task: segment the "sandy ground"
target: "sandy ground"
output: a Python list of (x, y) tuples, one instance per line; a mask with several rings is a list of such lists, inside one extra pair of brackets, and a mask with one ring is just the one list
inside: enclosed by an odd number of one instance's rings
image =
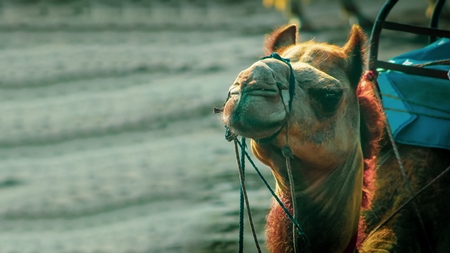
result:
[[(239, 72), (261, 57), (264, 34), (285, 23), (283, 15), (273, 10), (264, 9), (258, 0), (236, 1), (187, 1), (137, 1), (133, 3), (98, 1), (88, 6), (74, 4), (46, 7), (38, 4), (18, 5), (13, 1), (2, 1), (0, 21), (0, 253), (53, 253), (85, 252), (126, 253), (133, 252), (164, 253), (237, 252), (239, 187), (233, 144), (224, 141), (224, 128), (211, 108), (223, 104), (229, 86)], [(301, 40), (315, 39), (343, 45), (349, 28), (336, 3), (330, 0), (317, 0), (307, 6), (309, 15), (320, 32), (301, 34)], [(253, 170), (249, 169), (247, 178), (250, 198), (260, 242), (264, 242), (264, 222), (271, 196)], [(380, 51), (380, 58), (385, 59), (425, 45), (426, 40), (417, 36), (385, 32)], [(427, 25), (425, 0), (401, 1), (393, 12), (392, 20)], [(383, 1), (360, 0), (364, 12), (374, 19)], [(256, 252), (248, 229), (245, 252)], [(270, 170), (257, 163), (265, 176), (271, 182)]]

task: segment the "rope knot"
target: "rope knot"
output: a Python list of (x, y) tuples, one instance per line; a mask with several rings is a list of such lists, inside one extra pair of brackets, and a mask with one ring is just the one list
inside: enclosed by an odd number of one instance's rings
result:
[(366, 71), (364, 74), (364, 79), (369, 81), (372, 82), (375, 80), (375, 73), (372, 71)]
[(295, 91), (296, 82), (292, 66), (290, 63), (290, 59), (281, 57), (277, 52), (272, 52), (270, 55), (262, 57), (260, 60), (268, 59), (269, 58), (273, 58), (281, 61), (288, 65), (290, 73), (289, 74), (289, 102), (288, 100), (289, 111), (291, 111), (292, 106), (292, 102)]
[(225, 139), (229, 142), (234, 141), (232, 140), (236, 140), (237, 136), (236, 134), (232, 132), (229, 128), (225, 126), (226, 131), (225, 134)]
[(272, 52), (269, 56), (265, 56), (261, 58), (261, 60), (263, 59), (272, 58), (282, 61), (288, 64), (290, 63), (290, 59), (288, 58), (283, 58), (276, 52)]
[(287, 145), (285, 145), (281, 150), (284, 157), (287, 158), (292, 158), (294, 157), (292, 149)]

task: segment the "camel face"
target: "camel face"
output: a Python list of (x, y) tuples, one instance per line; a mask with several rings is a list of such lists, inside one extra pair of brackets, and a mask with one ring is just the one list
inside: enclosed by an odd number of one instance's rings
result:
[(288, 65), (275, 59), (266, 59), (257, 62), (250, 67), (239, 74), (229, 91), (230, 97), (224, 108), (223, 120), (230, 129), (237, 134), (254, 139), (261, 139), (266, 138), (278, 131), (282, 127), (287, 115), (287, 102), (290, 98), (286, 96), (289, 84), (288, 80), (290, 71)]
[[(324, 123), (338, 111), (342, 97), (348, 90), (348, 81), (343, 73), (336, 72), (337, 76), (342, 76), (343, 82), (307, 63), (295, 61), (292, 65), (296, 82), (289, 84), (290, 70), (286, 63), (276, 59), (269, 58), (257, 62), (247, 69), (241, 72), (229, 90), (230, 98), (227, 102), (224, 109), (223, 120), (228, 127), (235, 133), (256, 140), (260, 140), (274, 135), (282, 128), (290, 113), (288, 104), (290, 99), (288, 90), (290, 85), (295, 85), (295, 96), (291, 99), (296, 100), (292, 114), (298, 115), (309, 123), (304, 122), (296, 124), (311, 124), (310, 116)], [(322, 138), (318, 138), (313, 142), (320, 143)]]
[[(288, 58), (292, 67), (296, 83), (290, 84), (290, 69), (288, 64), (278, 59), (268, 58), (258, 61), (239, 74), (229, 91), (230, 97), (225, 105), (222, 119), (227, 127), (236, 134), (241, 135), (262, 143), (269, 140), (278, 147), (286, 146), (286, 135), (288, 135), (291, 148), (296, 156), (316, 167), (329, 167), (334, 166), (338, 163), (350, 152), (354, 152), (359, 133), (359, 114), (356, 95), (356, 89), (362, 69), (362, 56), (360, 51), (363, 34), (361, 30), (355, 30), (346, 45), (342, 47), (327, 44), (312, 42), (296, 43), (296, 26), (291, 26), (274, 33), (267, 44), (266, 53), (277, 52), (284, 58)], [(253, 148), (258, 158), (263, 161), (273, 159), (264, 157), (263, 152), (256, 150), (263, 148), (254, 143)], [(294, 94), (292, 98), (292, 107), (287, 106), (290, 101), (288, 89), (290, 85), (295, 85)]]

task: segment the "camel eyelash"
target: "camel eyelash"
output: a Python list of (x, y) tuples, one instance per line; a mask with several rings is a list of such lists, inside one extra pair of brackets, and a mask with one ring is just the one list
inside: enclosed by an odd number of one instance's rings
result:
[(319, 105), (322, 112), (325, 113), (329, 113), (333, 112), (336, 108), (339, 101), (340, 101), (343, 94), (343, 89), (338, 89), (316, 88), (311, 88), (310, 90), (309, 88), (309, 93)]

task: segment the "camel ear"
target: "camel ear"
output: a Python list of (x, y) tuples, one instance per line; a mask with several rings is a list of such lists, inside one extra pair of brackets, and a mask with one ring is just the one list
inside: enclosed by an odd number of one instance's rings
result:
[(295, 44), (297, 39), (297, 33), (298, 29), (296, 25), (289, 25), (280, 28), (276, 30), (270, 35), (266, 37), (265, 42), (265, 54), (268, 55), (272, 53), (273, 52), (277, 52), (282, 48)]
[(343, 49), (347, 56), (348, 62), (348, 74), (352, 87), (356, 88), (359, 82), (362, 75), (364, 68), (365, 60), (365, 48), (367, 40), (364, 32), (360, 26), (354, 25), (351, 30), (349, 38), (345, 45), (344, 44)]

